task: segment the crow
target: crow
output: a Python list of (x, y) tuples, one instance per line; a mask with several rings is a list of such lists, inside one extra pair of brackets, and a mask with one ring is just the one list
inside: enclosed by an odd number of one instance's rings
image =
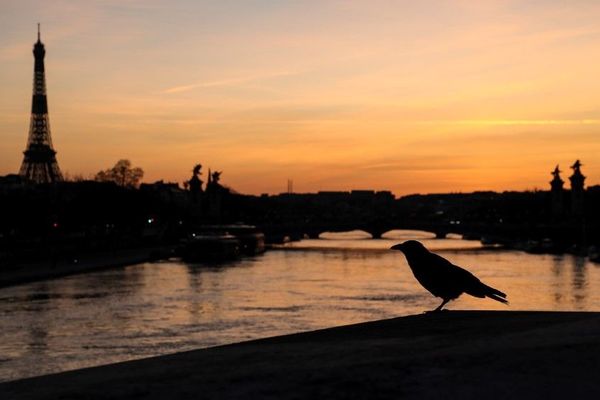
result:
[(446, 303), (459, 297), (463, 292), (479, 298), (483, 298), (488, 297), (497, 301), (507, 304), (506, 294), (481, 282), (480, 280), (468, 271), (451, 263), (442, 257), (427, 250), (420, 242), (414, 240), (410, 240), (403, 243), (392, 246), (391, 250), (399, 250), (403, 252), (412, 271), (418, 282), (426, 289), (435, 296), (443, 299), (443, 302), (433, 311), (436, 312), (441, 310)]

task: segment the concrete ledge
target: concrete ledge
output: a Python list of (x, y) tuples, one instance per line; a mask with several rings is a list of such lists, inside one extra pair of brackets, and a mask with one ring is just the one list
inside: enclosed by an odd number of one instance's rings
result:
[(264, 399), (295, 399), (482, 398), (512, 399), (517, 398), (600, 398), (600, 313), (554, 312), (505, 312), (450, 311), (437, 314), (417, 315), (260, 340), (62, 373), (0, 384), (0, 398), (5, 399)]

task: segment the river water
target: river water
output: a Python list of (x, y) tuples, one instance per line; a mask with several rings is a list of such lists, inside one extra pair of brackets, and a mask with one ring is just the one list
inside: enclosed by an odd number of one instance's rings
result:
[(412, 314), (435, 308), (439, 302), (415, 282), (402, 253), (388, 250), (391, 245), (410, 238), (418, 238), (429, 248), (476, 274), (482, 281), (507, 293), (510, 301), (509, 306), (487, 299), (478, 299), (465, 295), (446, 306), (450, 309), (543, 310), (579, 310), (600, 311), (600, 266), (574, 256), (535, 255), (514, 251), (483, 249), (478, 242), (450, 239), (437, 240), (424, 233), (397, 231), (380, 240), (367, 239), (361, 232), (324, 235), (323, 239), (296, 242), (256, 257), (220, 265), (189, 264), (176, 260), (142, 264), (0, 289), (0, 381), (4, 381), (127, 360), (289, 333)]

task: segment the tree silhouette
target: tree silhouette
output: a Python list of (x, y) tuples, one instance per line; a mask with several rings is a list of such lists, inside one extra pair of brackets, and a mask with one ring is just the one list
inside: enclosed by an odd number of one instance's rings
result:
[(139, 167), (132, 168), (130, 160), (124, 159), (120, 159), (113, 167), (109, 169), (98, 172), (95, 177), (96, 181), (106, 182), (114, 182), (118, 185), (124, 187), (137, 187), (139, 184), (145, 172)]

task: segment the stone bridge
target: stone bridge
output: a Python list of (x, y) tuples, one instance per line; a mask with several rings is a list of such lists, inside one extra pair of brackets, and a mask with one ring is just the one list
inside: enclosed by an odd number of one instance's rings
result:
[(306, 237), (313, 238), (318, 238), (323, 232), (343, 232), (356, 230), (360, 230), (369, 233), (373, 239), (379, 239), (387, 232), (394, 230), (415, 230), (429, 232), (433, 234), (438, 238), (444, 238), (451, 233), (466, 235), (464, 234), (476, 235), (474, 228), (470, 228), (457, 223), (439, 222), (409, 222), (379, 221), (377, 222), (311, 222), (292, 224), (266, 224), (261, 226), (262, 231), (268, 236), (273, 237), (283, 237), (288, 236), (295, 239)]

